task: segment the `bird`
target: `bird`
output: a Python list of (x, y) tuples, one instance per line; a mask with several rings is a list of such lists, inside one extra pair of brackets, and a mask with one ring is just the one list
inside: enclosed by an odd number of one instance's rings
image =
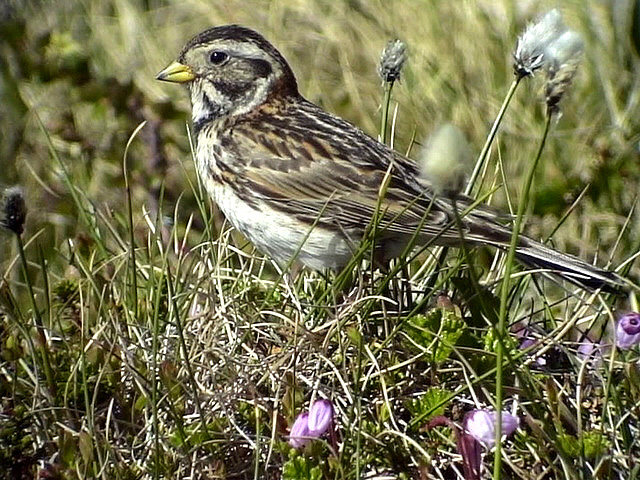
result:
[[(314, 270), (344, 268), (352, 259), (374, 218), (377, 222), (375, 242), (376, 256), (384, 261), (400, 256), (409, 243), (444, 246), (485, 245), (507, 251), (513, 232), (501, 213), (461, 193), (439, 195), (414, 161), (368, 135), (351, 123), (324, 110), (301, 95), (293, 70), (282, 54), (260, 33), (239, 24), (210, 27), (188, 41), (174, 62), (157, 74), (158, 80), (186, 85), (191, 100), (192, 134), (195, 140), (195, 164), (203, 185), (230, 223), (262, 252), (281, 265), (295, 260)], [(560, 277), (589, 290), (618, 291), (624, 286), (623, 279), (614, 272), (594, 266), (574, 256), (557, 251), (524, 235), (519, 235), (515, 257), (523, 264)]]

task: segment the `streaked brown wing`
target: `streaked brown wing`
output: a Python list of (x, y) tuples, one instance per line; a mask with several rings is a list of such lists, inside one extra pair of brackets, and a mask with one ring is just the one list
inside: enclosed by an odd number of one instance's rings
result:
[[(413, 235), (417, 227), (422, 224), (422, 234), (427, 237), (442, 234), (442, 229), (450, 223), (450, 211), (441, 201), (433, 202), (431, 191), (416, 180), (417, 172), (415, 164), (365, 134), (347, 122), (332, 116), (311, 105), (314, 110), (306, 113), (305, 109), (298, 109), (296, 115), (288, 115), (282, 125), (270, 118), (268, 122), (237, 124), (233, 132), (237, 157), (245, 159), (240, 176), (245, 188), (269, 202), (272, 207), (297, 217), (309, 224), (315, 222), (328, 228), (340, 228), (349, 231), (363, 232), (379, 207), (382, 228), (389, 237)], [(393, 162), (391, 176), (384, 199), (379, 204), (379, 192), (389, 165)]]

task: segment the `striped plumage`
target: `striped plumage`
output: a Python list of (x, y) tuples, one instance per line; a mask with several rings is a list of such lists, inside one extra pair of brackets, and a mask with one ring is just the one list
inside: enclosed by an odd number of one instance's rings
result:
[[(160, 80), (186, 83), (191, 96), (193, 129), (195, 135), (197, 169), (206, 187), (230, 222), (261, 250), (283, 264), (294, 257), (313, 269), (338, 268), (347, 264), (377, 209), (380, 220), (377, 244), (383, 258), (392, 258), (400, 254), (420, 226), (419, 243), (432, 242), (439, 245), (457, 245), (460, 241), (454, 208), (459, 209), (465, 242), (504, 248), (510, 243), (511, 230), (499, 222), (496, 213), (485, 207), (470, 208), (473, 200), (460, 194), (454, 199), (435, 195), (428, 181), (420, 176), (415, 163), (367, 135), (351, 124), (323, 110), (300, 96), (293, 72), (281, 54), (259, 34), (247, 28), (232, 25), (212, 28), (194, 37), (183, 49), (178, 60), (157, 75)], [(550, 271), (589, 288), (617, 289), (623, 283), (614, 273), (594, 267), (572, 256), (558, 252), (526, 237), (521, 237), (517, 255), (523, 263)], [(384, 197), (380, 200), (380, 190), (388, 171), (390, 176)]]

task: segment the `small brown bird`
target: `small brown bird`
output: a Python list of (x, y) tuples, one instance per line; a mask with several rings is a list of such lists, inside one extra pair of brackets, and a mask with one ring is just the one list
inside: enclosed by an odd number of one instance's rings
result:
[[(377, 215), (379, 220), (377, 246), (384, 258), (393, 258), (401, 254), (418, 229), (418, 244), (460, 245), (459, 218), (465, 242), (470, 245), (486, 245), (507, 249), (513, 232), (498, 221), (500, 216), (486, 207), (471, 207), (474, 200), (461, 194), (451, 197), (436, 195), (427, 179), (422, 178), (415, 163), (364, 133), (352, 124), (325, 111), (300, 95), (294, 73), (282, 55), (261, 34), (242, 26), (228, 25), (211, 28), (197, 35), (186, 44), (176, 61), (158, 74), (159, 80), (186, 84), (191, 97), (193, 130), (196, 142), (196, 165), (203, 183), (229, 221), (262, 251), (283, 264), (294, 258), (313, 269), (340, 268), (349, 262), (373, 217)], [(595, 267), (575, 257), (556, 251), (521, 235), (516, 256), (524, 264), (543, 269), (588, 288), (619, 289), (624, 283), (615, 273)], [(382, 186), (389, 171), (387, 190), (381, 196)]]

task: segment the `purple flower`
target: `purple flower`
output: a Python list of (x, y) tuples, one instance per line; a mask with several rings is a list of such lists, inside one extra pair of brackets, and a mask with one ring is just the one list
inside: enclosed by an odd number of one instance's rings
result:
[[(464, 431), (483, 444), (490, 449), (495, 445), (495, 430), (497, 415), (496, 411), (480, 410), (474, 410), (466, 414), (464, 421)], [(508, 436), (515, 432), (519, 425), (519, 421), (518, 417), (514, 416), (507, 412), (502, 412), (502, 434)]]
[(433, 418), (422, 430), (427, 431), (438, 426), (443, 426), (451, 428), (455, 436), (457, 449), (462, 458), (463, 464), (464, 479), (474, 480), (480, 478), (482, 454), (480, 443), (474, 437), (467, 433), (462, 431), (460, 427), (447, 417), (441, 415)]
[(481, 479), (482, 461), (482, 448), (479, 442), (472, 436), (466, 433), (458, 436), (457, 441), (457, 447), (458, 451), (462, 457), (463, 464), (464, 479)]
[(311, 437), (308, 425), (308, 420), (309, 414), (305, 412), (298, 415), (291, 428), (289, 438), (289, 443), (292, 447), (297, 448), (301, 448), (311, 441)]
[(318, 438), (328, 431), (333, 423), (333, 407), (331, 402), (325, 399), (321, 399), (313, 403), (309, 412), (304, 412), (298, 415), (291, 428), (289, 436), (289, 444), (295, 448), (301, 448), (308, 444), (314, 438)]
[[(531, 348), (537, 345), (539, 341), (529, 336), (525, 336), (520, 345), (519, 349), (523, 350)], [(547, 364), (547, 360), (543, 356), (539, 356), (535, 358), (535, 362), (538, 366), (543, 367)], [(534, 355), (534, 351), (530, 351), (530, 355)]]
[(589, 337), (585, 337), (578, 345), (576, 355), (583, 361), (589, 361), (594, 360), (597, 362), (601, 362), (603, 355), (610, 345), (611, 344), (601, 344), (600, 342), (596, 342), (592, 341)]
[(595, 356), (598, 351), (598, 345), (587, 338), (578, 344), (577, 352), (577, 356), (584, 361), (588, 360), (593, 356)]
[(309, 434), (313, 436), (318, 437), (325, 433), (331, 426), (333, 418), (333, 407), (330, 401), (322, 399), (313, 403), (310, 409), (308, 417), (308, 426)]
[(628, 349), (640, 343), (640, 313), (634, 312), (630, 312), (619, 319), (616, 329), (616, 343), (619, 348), (624, 349)]
[(519, 348), (522, 350), (533, 347), (537, 343), (535, 339), (531, 337), (525, 337), (522, 341)]

